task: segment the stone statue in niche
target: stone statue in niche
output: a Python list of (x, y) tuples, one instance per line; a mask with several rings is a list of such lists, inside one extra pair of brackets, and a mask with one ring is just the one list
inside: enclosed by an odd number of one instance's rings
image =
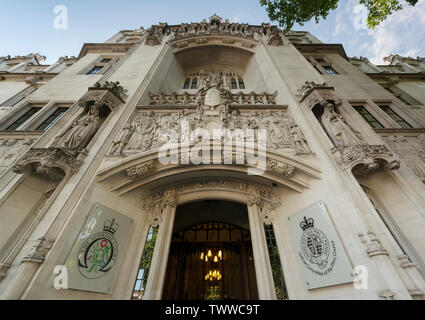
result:
[(76, 151), (82, 150), (88, 143), (93, 136), (97, 131), (101, 124), (101, 118), (99, 114), (99, 106), (95, 104), (95, 105), (89, 107), (88, 112), (83, 115), (73, 123), (71, 127), (64, 133), (56, 138), (53, 145), (57, 147), (64, 148), (71, 150)]
[(328, 103), (324, 109), (324, 113), (321, 117), (323, 127), (332, 141), (336, 147), (350, 147), (364, 143), (362, 138), (359, 132), (354, 129), (351, 125), (347, 123), (343, 116), (342, 116), (335, 111), (335, 107), (332, 103)]

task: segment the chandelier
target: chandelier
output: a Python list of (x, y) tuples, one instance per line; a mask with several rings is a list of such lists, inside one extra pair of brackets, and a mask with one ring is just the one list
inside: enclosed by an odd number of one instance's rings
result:
[(206, 252), (201, 252), (200, 259), (206, 261), (204, 262), (212, 261), (217, 263), (220, 259), (221, 261), (223, 256), (221, 249), (207, 249)]
[(220, 281), (222, 278), (222, 274), (221, 274), (219, 269), (220, 267), (219, 263), (223, 258), (223, 253), (222, 249), (218, 248), (210, 248), (212, 249), (207, 249), (201, 252), (200, 257), (200, 259), (206, 263), (208, 265), (207, 270), (209, 270), (204, 277), (206, 281)]

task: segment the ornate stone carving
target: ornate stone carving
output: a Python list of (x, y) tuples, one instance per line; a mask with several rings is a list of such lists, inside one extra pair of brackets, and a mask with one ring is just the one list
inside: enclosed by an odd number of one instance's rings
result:
[(88, 112), (81, 115), (72, 125), (69, 129), (62, 134), (56, 137), (54, 142), (52, 146), (78, 152), (85, 148), (100, 126), (102, 121), (99, 110), (101, 106), (97, 105), (94, 105), (89, 108)]
[(111, 147), (109, 152), (110, 154), (119, 155), (121, 154), (124, 148), (127, 144), (131, 135), (133, 134), (134, 129), (131, 125), (131, 124), (127, 123), (114, 140)]
[(344, 170), (353, 168), (358, 165), (355, 173), (359, 175), (364, 175), (376, 170), (384, 168), (385, 169), (394, 170), (398, 169), (400, 164), (398, 160), (393, 159), (393, 153), (384, 145), (370, 145), (365, 144), (361, 145), (356, 145), (349, 147), (333, 148), (332, 151), (334, 154), (338, 165)]
[(0, 141), (0, 175), (7, 171), (12, 164), (20, 157), (25, 153), (34, 141), (33, 139), (24, 139), (20, 140), (14, 139), (5, 139)]
[(163, 196), (160, 203), (160, 208), (162, 209), (166, 207), (166, 206), (175, 207), (176, 207), (176, 190), (174, 189), (168, 189), (163, 192)]
[(105, 89), (110, 91), (115, 95), (121, 99), (124, 100), (128, 97), (127, 94), (127, 90), (122, 86), (121, 86), (119, 81), (114, 82), (110, 81), (106, 81), (102, 83), (102, 84), (98, 82), (94, 85), (93, 89)]
[[(270, 149), (280, 150), (285, 152), (306, 153), (311, 152), (310, 149), (302, 132), (293, 119), (286, 111), (275, 111), (267, 110), (244, 112), (226, 110), (215, 112), (214, 110), (197, 108), (199, 109), (195, 112), (187, 110), (174, 112), (162, 111), (164, 112), (139, 111), (132, 122), (125, 125), (112, 144), (109, 154), (131, 154), (149, 151), (159, 148), (168, 142), (179, 142), (183, 141), (184, 132), (188, 131), (193, 132), (198, 128), (207, 128), (212, 122), (216, 128), (229, 129), (231, 134), (236, 129), (254, 129), (254, 140), (257, 141), (257, 129), (266, 129), (267, 133), (266, 142), (266, 147)], [(191, 143), (195, 142), (195, 137), (190, 135), (189, 139)], [(182, 124), (187, 123), (187, 126), (182, 133)]]
[(345, 119), (342, 115), (338, 114), (335, 109), (335, 105), (332, 103), (328, 103), (324, 109), (324, 111), (321, 117), (323, 127), (334, 144), (337, 148), (352, 147), (357, 145), (364, 144), (364, 140), (358, 131), (353, 128)]
[(77, 160), (75, 156), (59, 148), (32, 148), (14, 165), (12, 169), (14, 172), (22, 174), (27, 170), (28, 166), (33, 166), (38, 174), (46, 174), (55, 180), (61, 179), (62, 174), (58, 172), (58, 168), (62, 169), (66, 174), (68, 172), (73, 173), (80, 167), (81, 161)]
[(311, 153), (311, 150), (307, 143), (307, 141), (302, 131), (292, 118), (289, 124), (289, 132), (290, 136), (293, 146), (297, 152), (298, 153)]
[(272, 171), (278, 174), (289, 178), (293, 176), (295, 169), (295, 167), (277, 160), (272, 159), (268, 159), (267, 162), (267, 169)]
[(176, 196), (180, 193), (186, 193), (205, 189), (218, 190), (237, 190), (247, 195), (247, 205), (251, 206), (255, 204), (261, 207), (260, 214), (261, 221), (267, 224), (271, 223), (274, 217), (274, 210), (280, 206), (281, 204), (271, 188), (264, 186), (234, 179), (228, 179), (224, 180), (206, 180), (198, 182), (191, 182), (164, 187), (153, 192), (148, 196), (142, 199), (141, 204), (144, 210), (150, 213), (150, 220), (153, 226), (158, 226), (162, 221), (162, 209), (168, 206), (176, 206)]
[(263, 203), (263, 205), (260, 211), (260, 219), (263, 224), (268, 225), (272, 224), (275, 218), (275, 216), (274, 211), (282, 204), (278, 201), (274, 201), (270, 202), (267, 202)]
[(153, 160), (149, 160), (135, 165), (127, 169), (126, 171), (128, 175), (131, 179), (135, 179), (140, 177), (154, 170), (155, 168), (154, 162)]
[(30, 262), (39, 263), (39, 264), (43, 263), (48, 252), (52, 246), (54, 241), (52, 240), (47, 239), (44, 237), (42, 237), (35, 241), (34, 242), (32, 248), (31, 248), (29, 253), (22, 259), (22, 262)]
[(53, 147), (62, 148), (67, 151), (76, 154), (80, 153), (85, 148), (96, 133), (103, 122), (110, 112), (120, 104), (123, 103), (126, 96), (126, 90), (117, 82), (109, 82), (107, 81), (101, 84), (97, 82), (94, 87), (90, 87), (87, 93), (80, 99), (79, 103), (81, 107), (84, 107), (84, 110), (74, 123), (61, 134), (55, 137), (55, 141), (52, 145)]
[(300, 101), (301, 102), (305, 98), (312, 92), (316, 89), (325, 89), (329, 88), (329, 87), (326, 82), (322, 83), (323, 84), (318, 84), (313, 81), (306, 81), (301, 87), (301, 88), (297, 90), (296, 96), (299, 102)]
[(343, 104), (342, 100), (335, 95), (332, 87), (328, 87), (326, 83), (321, 84), (317, 84), (311, 81), (307, 81), (298, 91), (297, 97), (303, 104), (311, 109), (319, 105), (323, 110), (320, 121), (321, 125), (334, 146), (331, 150), (334, 155), (339, 166), (344, 170), (350, 170), (354, 168), (355, 175), (366, 175), (375, 170), (384, 169), (394, 170), (399, 168), (399, 161), (393, 158), (392, 152), (384, 145), (371, 145), (367, 144), (361, 135), (342, 115), (337, 112), (336, 108)]
[(424, 139), (425, 135), (422, 134), (417, 137), (410, 137), (410, 138), (402, 136), (389, 136), (384, 139), (389, 143), (390, 147), (394, 150), (408, 168), (425, 184), (425, 148)]

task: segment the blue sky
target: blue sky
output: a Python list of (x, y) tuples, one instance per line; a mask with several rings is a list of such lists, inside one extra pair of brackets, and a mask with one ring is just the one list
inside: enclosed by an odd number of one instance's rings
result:
[[(167, 22), (171, 24), (200, 21), (215, 13), (232, 21), (254, 24), (269, 22), (265, 9), (261, 7), (258, 0), (158, 0), (154, 1), (142, 0), (123, 0), (119, 1), (105, 0), (44, 0), (40, 1), (28, 0), (16, 0), (2, 3), (0, 14), (0, 56), (9, 55), (23, 55), (33, 52), (39, 52), (47, 57), (46, 64), (53, 63), (62, 55), (77, 56), (84, 42), (103, 42), (121, 29), (134, 29), (142, 26), (146, 28), (159, 22)], [(295, 25), (293, 29), (309, 31), (322, 41), (328, 43), (342, 43), (348, 56), (366, 56), (378, 64), (384, 64), (382, 58), (392, 53), (416, 57), (425, 55), (425, 0), (420, 0), (416, 7), (406, 9), (389, 17), (389, 19), (372, 31), (364, 26), (364, 12), (359, 5), (359, 0), (341, 0), (337, 10), (331, 12), (327, 19), (318, 23), (310, 22), (302, 26)], [(53, 24), (56, 15), (53, 10), (58, 5), (65, 5), (68, 10), (68, 29), (54, 29)]]

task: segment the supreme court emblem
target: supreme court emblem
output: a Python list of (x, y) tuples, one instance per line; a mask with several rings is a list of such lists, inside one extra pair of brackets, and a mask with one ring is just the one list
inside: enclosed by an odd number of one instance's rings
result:
[(319, 269), (323, 269), (327, 266), (330, 252), (330, 246), (329, 241), (325, 234), (320, 230), (314, 227), (314, 222), (313, 218), (308, 218), (304, 217), (300, 224), (300, 228), (304, 231), (303, 232), (300, 245), (302, 253), (308, 261), (312, 264), (317, 265)]
[(95, 279), (100, 278), (106, 275), (106, 273), (112, 269), (118, 256), (118, 243), (114, 236), (119, 227), (117, 223), (115, 223), (115, 219), (108, 220), (104, 223), (103, 232), (96, 233), (89, 237), (81, 246), (78, 253), (78, 269), (82, 276), (88, 279)]
[(350, 282), (353, 280), (353, 269), (343, 246), (332, 222), (329, 217), (327, 209), (323, 201), (320, 201), (293, 214), (288, 217), (288, 224), (294, 248), (297, 253), (297, 261), (300, 267), (299, 269), (305, 281), (305, 284), (308, 289), (312, 289)]

